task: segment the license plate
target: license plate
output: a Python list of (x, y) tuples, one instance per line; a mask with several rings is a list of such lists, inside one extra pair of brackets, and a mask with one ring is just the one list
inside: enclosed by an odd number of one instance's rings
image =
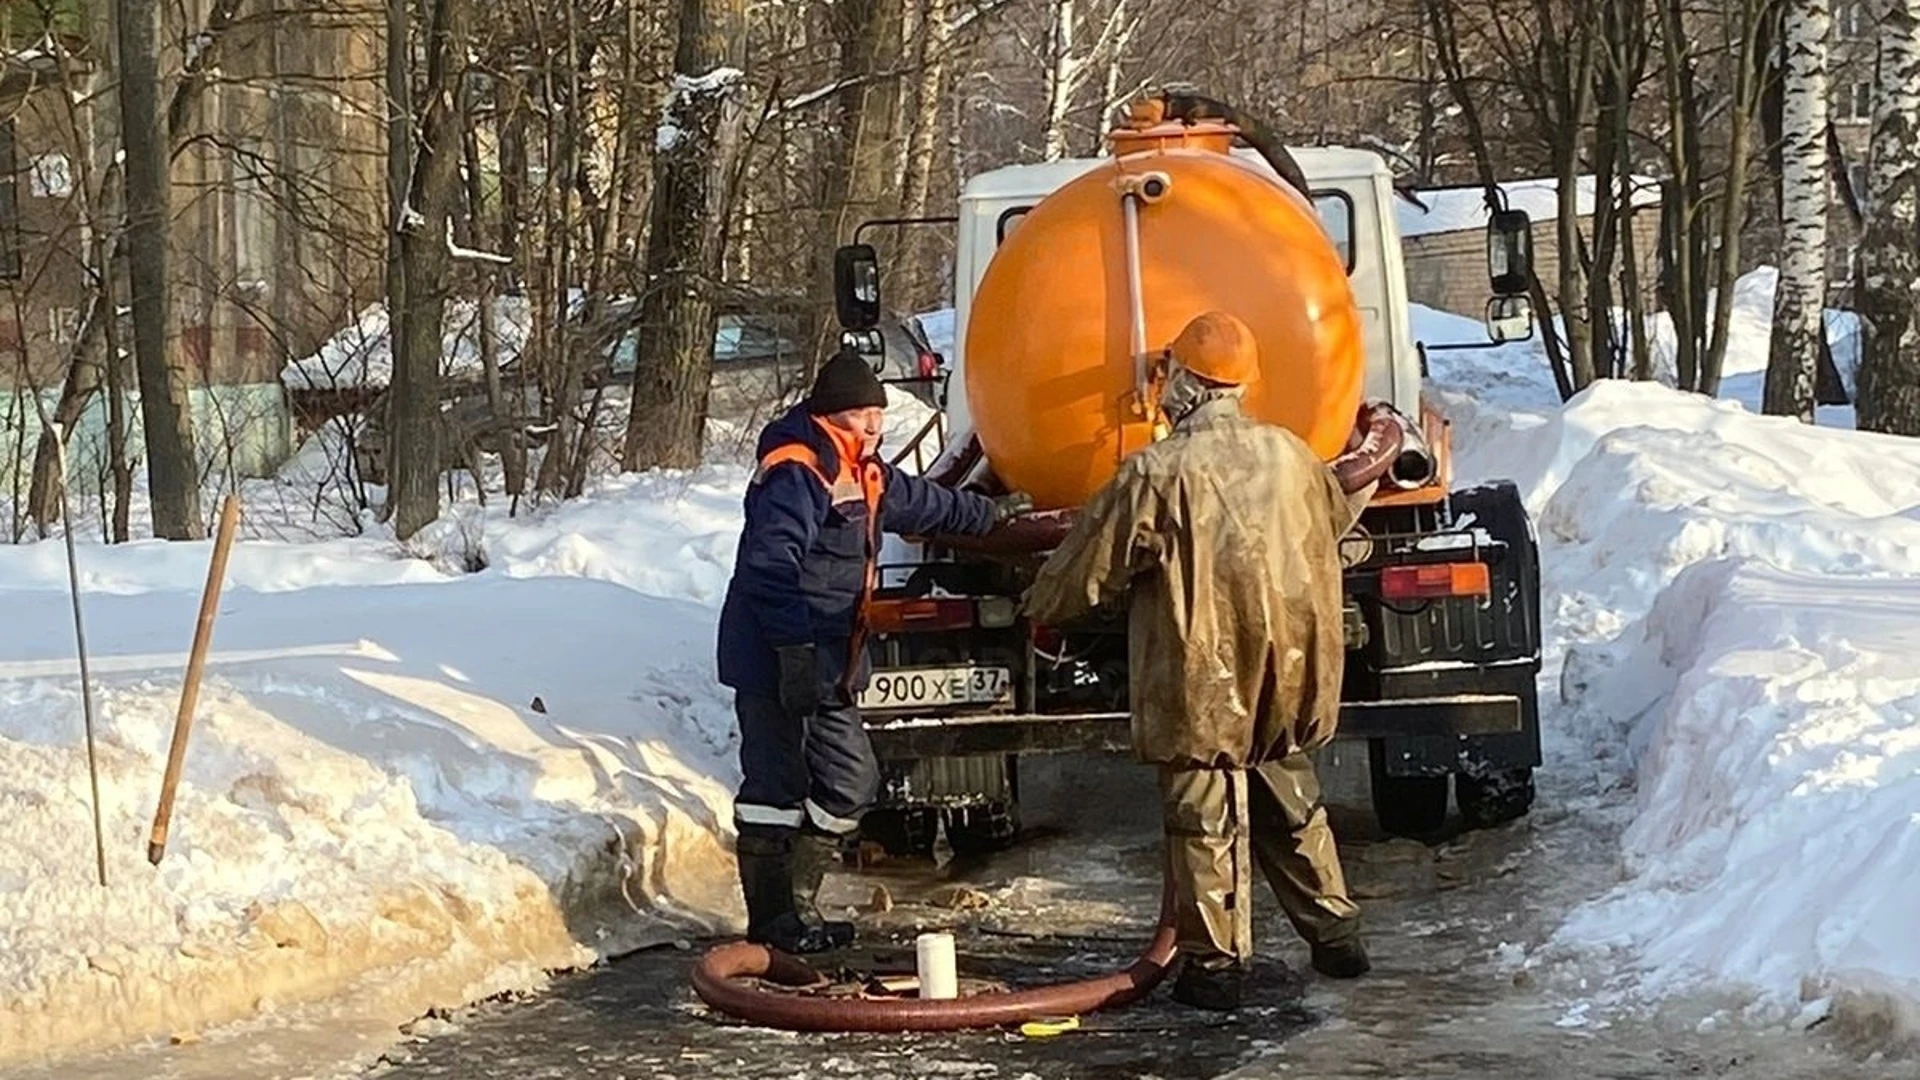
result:
[(865, 710), (891, 710), (1009, 703), (1013, 694), (1010, 669), (1000, 667), (957, 666), (952, 667), (876, 670), (860, 697), (859, 706)]

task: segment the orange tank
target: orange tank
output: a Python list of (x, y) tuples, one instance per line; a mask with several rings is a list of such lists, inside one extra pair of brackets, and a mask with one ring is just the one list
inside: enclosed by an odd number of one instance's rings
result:
[(1152, 440), (1153, 423), (1137, 400), (1123, 190), (1156, 173), (1169, 181), (1158, 198), (1138, 205), (1146, 353), (1157, 358), (1190, 318), (1210, 309), (1225, 310), (1248, 323), (1258, 340), (1261, 377), (1248, 391), (1248, 413), (1292, 429), (1329, 460), (1343, 449), (1352, 431), (1364, 381), (1364, 348), (1359, 315), (1341, 259), (1309, 201), (1265, 169), (1228, 155), (1233, 128), (1152, 123), (1113, 134), (1114, 158), (1053, 192), (1020, 220), (993, 257), (971, 302), (965, 341), (966, 393), (974, 428), (994, 472), (1012, 489), (1028, 493), (1041, 509), (1079, 506), (1113, 476), (1121, 459)]

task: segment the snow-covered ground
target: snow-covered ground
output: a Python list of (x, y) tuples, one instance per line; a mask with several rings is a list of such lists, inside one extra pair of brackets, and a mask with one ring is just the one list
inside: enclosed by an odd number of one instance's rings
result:
[[(212, 544), (79, 545), (111, 887), (98, 888), (65, 551), (58, 539), (0, 549), (0, 777), (0, 1067), (41, 1051), (193, 1031), (333, 997), (378, 998), (389, 1024), (491, 993), (539, 983), (543, 970), (578, 965), (605, 953), (700, 932), (738, 931), (743, 913), (730, 851), (731, 794), (738, 778), (729, 695), (711, 676), (715, 621), (732, 562), (747, 467), (734, 454), (694, 472), (606, 478), (584, 498), (510, 515), (502, 497), (483, 510), (468, 498), (408, 544), (344, 504), (344, 484), (314, 495), (340, 455), (324, 431), (275, 478), (243, 484), (244, 522), (230, 562), (165, 859), (156, 869), (144, 859)], [(905, 443), (930, 414), (917, 400), (896, 393), (887, 442)]]
[(143, 860), (210, 547), (209, 543), (81, 548), (111, 887), (96, 886), (81, 708), (61, 553), (55, 541), (0, 551), (0, 582), (9, 612), (0, 638), (0, 803), (8, 820), (0, 850), (0, 1062), (43, 1048), (184, 1031), (343, 992), (392, 994), (392, 1020), (538, 980), (541, 969), (588, 962), (595, 952), (735, 926), (740, 914), (725, 840), (734, 770), (730, 708), (710, 677), (713, 615), (737, 528), (738, 469), (715, 469), (710, 476), (629, 479), (532, 522), (489, 518), (479, 525), (490, 569), (458, 577), (378, 541), (241, 542), (232, 555), (165, 859), (156, 869)]
[[(1820, 429), (1756, 415), (1773, 276), (1763, 271), (1738, 289), (1724, 400), (1712, 401), (1651, 385), (1600, 384), (1561, 408), (1535, 346), (1433, 354), (1432, 377), (1458, 427), (1453, 441), (1468, 475), (1514, 478), (1535, 515), (1543, 548), (1550, 672), (1558, 671), (1560, 703), (1547, 719), (1547, 790), (1584, 811), (1622, 816), (1623, 881), (1575, 914), (1533, 962), (1598, 958), (1596, 1004), (1635, 1007), (1674, 993), (1709, 990), (1743, 1003), (1749, 1020), (1805, 1023), (1828, 1014), (1920, 1032), (1920, 934), (1913, 928), (1920, 877), (1920, 639), (1920, 442), (1850, 431), (1851, 409), (1822, 409)], [(1458, 340), (1474, 331), (1472, 322), (1426, 312), (1416, 332)], [(1829, 319), (1836, 337), (1852, 331), (1846, 320)]]
[[(692, 473), (603, 480), (582, 500), (510, 514), (504, 500), (457, 506), (429, 533), (403, 546), (365, 515), (315, 512), (303, 499), (331, 456), (317, 441), (278, 479), (245, 487), (249, 519), (233, 556), (166, 858), (157, 869), (143, 860), (210, 545), (83, 543), (80, 554), (93, 668), (111, 888), (94, 885), (85, 747), (59, 541), (0, 549), (0, 780), (0, 1065), (48, 1049), (194, 1030), (344, 995), (377, 996), (394, 1019), (540, 979), (540, 972), (638, 942), (740, 925), (727, 825), (736, 770), (730, 707), (710, 675), (714, 620), (732, 558), (748, 458), (733, 454)], [(1593, 1004), (1624, 1006), (1703, 986), (1746, 996), (1758, 1019), (1814, 1016), (1833, 1005), (1920, 1002), (1920, 936), (1907, 929), (1920, 883), (1920, 675), (1911, 674), (1920, 582), (1920, 444), (1754, 416), (1771, 288), (1752, 278), (1737, 292), (1726, 401), (1711, 402), (1649, 385), (1601, 385), (1562, 408), (1534, 344), (1432, 354), (1433, 385), (1452, 417), (1463, 476), (1515, 478), (1536, 515), (1545, 553), (1550, 664), (1565, 700), (1549, 708), (1545, 801), (1622, 820), (1623, 879), (1525, 962), (1609, 972)], [(1420, 311), (1415, 328), (1427, 341), (1484, 341), (1478, 323)], [(888, 445), (901, 446), (928, 414), (899, 394)], [(1851, 427), (1846, 410), (1828, 410), (1822, 424)]]

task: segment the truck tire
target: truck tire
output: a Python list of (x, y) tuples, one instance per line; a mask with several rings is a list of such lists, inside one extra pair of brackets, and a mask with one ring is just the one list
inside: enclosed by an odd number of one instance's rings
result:
[[(1523, 687), (1512, 688), (1525, 696), (1526, 728), (1524, 735), (1484, 741), (1483, 745), (1502, 743), (1495, 758), (1454, 774), (1455, 801), (1468, 828), (1488, 828), (1516, 820), (1529, 814), (1536, 797), (1532, 766), (1521, 762), (1540, 762), (1537, 686), (1529, 679)], [(1529, 620), (1536, 629), (1540, 626), (1539, 601), (1539, 558), (1536, 533), (1516, 485), (1504, 479), (1454, 493), (1453, 507), (1456, 514), (1473, 516), (1473, 524), (1506, 543), (1517, 556), (1517, 580), (1529, 603)]]
[(902, 858), (930, 856), (936, 841), (939, 822), (937, 809), (923, 807), (882, 807), (869, 811), (862, 820), (859, 835), (862, 840), (879, 844), (889, 857)]
[(1455, 774), (1455, 796), (1462, 817), (1471, 828), (1485, 828), (1507, 823), (1526, 815), (1534, 802), (1535, 793), (1532, 768), (1494, 771), (1478, 777), (1464, 773)]
[(1384, 756), (1377, 742), (1370, 747), (1371, 799), (1376, 818), (1382, 831), (1394, 837), (1419, 838), (1438, 833), (1445, 825), (1448, 807), (1448, 775), (1393, 776), (1386, 773)]
[(1004, 850), (1014, 844), (1020, 832), (1018, 804), (1009, 800), (947, 812), (946, 826), (948, 843), (957, 855), (984, 855)]

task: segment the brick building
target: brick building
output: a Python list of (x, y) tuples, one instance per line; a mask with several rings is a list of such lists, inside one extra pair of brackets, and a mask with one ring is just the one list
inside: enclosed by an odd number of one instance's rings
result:
[[(1397, 204), (1410, 302), (1476, 319), (1483, 317), (1488, 299), (1486, 228), (1487, 216), (1482, 188), (1475, 186), (1415, 191), (1420, 206), (1403, 198)], [(1502, 186), (1511, 208), (1525, 210), (1532, 218), (1534, 260), (1537, 273), (1551, 293), (1559, 271), (1557, 182), (1551, 178), (1508, 182)], [(1633, 207), (1635, 252), (1643, 303), (1649, 311), (1658, 305), (1655, 293), (1661, 213), (1658, 181), (1637, 176)], [(1577, 195), (1581, 231), (1590, 238), (1595, 201), (1593, 177), (1582, 177)], [(1616, 296), (1624, 291), (1616, 268)]]
[[(237, 23), (223, 39), (219, 75), (186, 112), (173, 158), (170, 347), (187, 362), (199, 453), (212, 471), (269, 472), (291, 449), (292, 423), (278, 374), (288, 357), (307, 355), (379, 292), (384, 267), (379, 253), (385, 201), (378, 10), (367, 8), (363, 19), (336, 7), (317, 14), (289, 11)], [(0, 57), (0, 391), (0, 481), (11, 481), (16, 445), (31, 448), (39, 427), (35, 393), (50, 412), (75, 353), (75, 338), (88, 305), (89, 191), (97, 191), (118, 150), (112, 109), (114, 90), (104, 75), (72, 57), (88, 55), (83, 37), (14, 43)], [(106, 407), (98, 396), (74, 430), (75, 487), (89, 489), (102, 473)], [(205, 26), (210, 0), (182, 4), (186, 25)], [(176, 44), (194, 37), (169, 27), (162, 40)], [(163, 71), (182, 70), (178, 53), (161, 58)], [(120, 347), (130, 349), (130, 328), (123, 314)], [(129, 428), (136, 455), (140, 436), (137, 420)]]

